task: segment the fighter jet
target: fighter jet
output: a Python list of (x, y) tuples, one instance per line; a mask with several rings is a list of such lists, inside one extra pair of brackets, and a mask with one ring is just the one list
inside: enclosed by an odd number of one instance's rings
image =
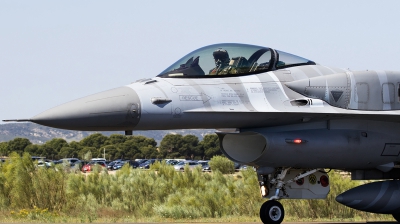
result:
[(123, 131), (130, 136), (133, 130), (199, 129), (216, 129), (222, 151), (228, 158), (236, 162), (256, 167), (261, 196), (269, 199), (260, 207), (260, 217), (263, 223), (276, 224), (283, 222), (285, 211), (279, 199), (325, 199), (330, 190), (329, 169), (337, 169), (350, 172), (352, 180), (385, 180), (360, 186), (343, 193), (336, 198), (338, 202), (359, 210), (377, 213), (391, 214), (400, 222), (400, 123), (400, 72), (388, 71), (354, 71), (320, 65), (311, 60), (267, 47), (242, 44), (217, 44), (204, 47), (189, 53), (155, 77), (142, 79), (128, 85), (89, 96), (53, 108), (28, 119), (6, 121), (28, 121), (56, 128), (90, 131)]

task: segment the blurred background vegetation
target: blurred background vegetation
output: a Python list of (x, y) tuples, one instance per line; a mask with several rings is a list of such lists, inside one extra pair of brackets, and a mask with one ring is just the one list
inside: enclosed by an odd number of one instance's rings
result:
[[(210, 173), (202, 173), (200, 167), (191, 171), (187, 166), (184, 172), (176, 172), (173, 167), (162, 163), (156, 163), (147, 171), (132, 168), (125, 166), (114, 175), (110, 175), (106, 170), (96, 170), (88, 175), (70, 172), (59, 165), (48, 168), (37, 167), (27, 152), (20, 157), (17, 153), (12, 153), (9, 160), (0, 164), (0, 221), (5, 222), (18, 220), (22, 221), (53, 222), (84, 222), (105, 221), (120, 222), (148, 221), (201, 220), (208, 219), (252, 221), (259, 221), (258, 214), (261, 204), (266, 200), (260, 197), (257, 177), (254, 169), (249, 169), (233, 174), (223, 174), (217, 170)], [(313, 220), (329, 220), (333, 221), (354, 220), (392, 220), (391, 216), (372, 214), (351, 209), (337, 203), (334, 199), (340, 192), (361, 184), (335, 172), (330, 172), (331, 191), (326, 200), (281, 200), (286, 209), (286, 221)], [(221, 157), (211, 162), (228, 164)]]
[(54, 160), (65, 158), (75, 158), (84, 159), (84, 155), (90, 152), (93, 158), (102, 157), (104, 152), (106, 160), (125, 159), (173, 158), (194, 159), (209, 159), (216, 155), (221, 155), (218, 138), (216, 134), (207, 134), (200, 142), (197, 136), (193, 135), (168, 134), (163, 138), (158, 147), (156, 142), (153, 138), (149, 138), (142, 136), (127, 136), (119, 134), (113, 134), (108, 137), (98, 133), (89, 136), (78, 142), (76, 141), (68, 142), (61, 138), (55, 138), (40, 145), (31, 143), (27, 138), (16, 138), (7, 142), (0, 142), (0, 156), (9, 156), (13, 151), (21, 156), (25, 151), (33, 156), (39, 156)]

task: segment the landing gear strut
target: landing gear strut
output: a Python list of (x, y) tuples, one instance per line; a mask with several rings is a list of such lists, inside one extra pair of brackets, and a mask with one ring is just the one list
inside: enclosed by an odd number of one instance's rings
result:
[[(274, 184), (276, 189), (275, 195), (271, 197), (269, 201), (267, 201), (261, 206), (260, 211), (260, 218), (264, 224), (279, 224), (283, 221), (285, 213), (282, 204), (276, 200), (281, 198), (279, 195), (281, 190), (283, 192), (284, 196), (288, 196), (286, 192), (284, 180), (287, 172), (290, 168), (286, 168), (281, 170), (277, 177), (272, 179), (268, 181), (270, 184)], [(264, 193), (269, 186), (266, 186), (267, 180), (263, 177), (260, 183), (262, 196), (264, 197), (267, 195)]]
[[(268, 224), (279, 224), (283, 221), (285, 213), (282, 204), (276, 200), (284, 198), (289, 198), (289, 195), (286, 189), (286, 185), (293, 182), (297, 181), (314, 173), (321, 169), (304, 170), (304, 172), (300, 173), (293, 178), (285, 178), (291, 168), (290, 167), (286, 168), (283, 167), (278, 169), (275, 175), (263, 173), (261, 169), (258, 173), (259, 177), (260, 190), (262, 197), (270, 197), (270, 200), (265, 202), (260, 209), (260, 217), (263, 223)], [(273, 187), (275, 190), (275, 194), (271, 195), (269, 190)]]
[(284, 209), (281, 203), (277, 201), (273, 200), (268, 200), (270, 201), (267, 201), (261, 206), (260, 211), (260, 218), (264, 224), (279, 224), (283, 221), (284, 217)]

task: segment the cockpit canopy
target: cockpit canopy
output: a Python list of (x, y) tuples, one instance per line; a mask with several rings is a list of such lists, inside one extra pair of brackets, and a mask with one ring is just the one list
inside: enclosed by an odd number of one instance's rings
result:
[(204, 47), (194, 51), (185, 56), (169, 67), (158, 75), (160, 77), (201, 77), (232, 76), (253, 74), (271, 71), (289, 67), (305, 65), (315, 65), (315, 62), (284, 52), (265, 47), (243, 44), (217, 44)]

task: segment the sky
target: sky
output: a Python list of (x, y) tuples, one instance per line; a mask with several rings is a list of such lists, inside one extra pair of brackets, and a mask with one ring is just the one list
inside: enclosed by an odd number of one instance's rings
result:
[(264, 46), (294, 54), (314, 61), (323, 65), (354, 70), (400, 70), (400, 20), (398, 11), (400, 4), (399, 0), (376, 1), (362, 0), (310, 1), (286, 0), (278, 1), (256, 0), (252, 1), (222, 0), (183, 1), (179, 0), (161, 1), (135, 1), (72, 0), (46, 1), (16, 0), (10, 1), (0, 0), (0, 119), (23, 119), (30, 118), (46, 110), (69, 101), (95, 93), (129, 84), (141, 78), (152, 78), (186, 54), (203, 46), (218, 43), (243, 43)]

